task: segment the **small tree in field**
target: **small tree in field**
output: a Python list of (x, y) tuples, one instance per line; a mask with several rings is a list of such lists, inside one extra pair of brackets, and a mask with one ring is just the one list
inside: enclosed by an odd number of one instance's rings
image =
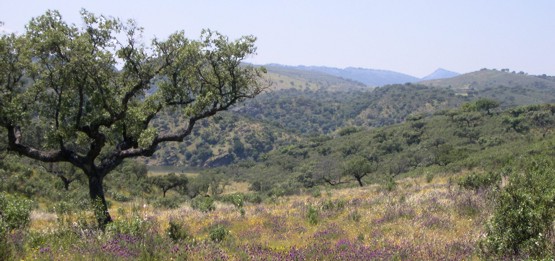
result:
[(161, 189), (164, 197), (166, 196), (167, 191), (172, 190), (170, 189), (175, 189), (181, 192), (185, 193), (187, 189), (188, 179), (185, 175), (177, 175), (174, 173), (168, 173), (170, 174), (157, 176), (150, 178), (153, 184)]
[[(58, 12), (50, 11), (30, 21), (23, 35), (0, 35), (0, 124), (7, 139), (7, 149), (27, 157), (44, 162), (67, 162), (82, 170), (88, 179), (90, 199), (101, 204), (96, 217), (101, 229), (112, 220), (108, 211), (104, 194), (103, 179), (127, 158), (152, 155), (163, 142), (179, 142), (192, 133), (193, 127), (198, 120), (212, 116), (246, 98), (254, 97), (264, 89), (259, 79), (264, 72), (264, 68), (255, 68), (241, 63), (245, 58), (255, 53), (255, 36), (246, 36), (234, 41), (218, 33), (207, 30), (202, 33), (200, 40), (188, 40), (181, 31), (170, 35), (167, 40), (154, 39), (150, 45), (142, 43), (140, 38), (142, 30), (134, 21), (122, 22), (118, 19), (95, 15), (83, 10), (81, 14), (83, 21), (82, 27), (65, 23)], [(169, 110), (178, 111), (186, 124), (176, 129), (166, 130), (155, 128), (152, 122), (158, 115)]]
[(362, 181), (362, 179), (373, 171), (373, 167), (369, 160), (366, 159), (362, 157), (357, 156), (347, 161), (344, 167), (343, 174), (346, 176), (351, 176), (356, 179), (356, 180), (361, 188), (364, 185)]

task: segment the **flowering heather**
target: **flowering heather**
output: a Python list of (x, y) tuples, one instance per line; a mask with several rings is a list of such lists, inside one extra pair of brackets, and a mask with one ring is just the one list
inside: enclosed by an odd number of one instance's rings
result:
[(107, 242), (101, 247), (102, 251), (115, 257), (120, 258), (134, 258), (138, 256), (140, 252), (138, 249), (131, 249), (139, 243), (139, 238), (130, 235), (122, 234), (117, 234), (111, 239)]

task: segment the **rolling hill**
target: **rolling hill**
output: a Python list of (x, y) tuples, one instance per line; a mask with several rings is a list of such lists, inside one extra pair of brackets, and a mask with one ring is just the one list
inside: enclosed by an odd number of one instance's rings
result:
[(491, 98), (500, 101), (504, 107), (532, 104), (549, 103), (555, 102), (555, 82), (550, 77), (544, 76), (535, 76), (524, 73), (509, 72), (508, 70), (497, 70), (483, 69), (481, 70), (461, 75), (451, 78), (426, 81), (420, 82), (420, 84), (434, 87), (447, 88), (453, 89), (458, 95), (467, 95)]
[(314, 90), (337, 91), (345, 91), (365, 89), (368, 88), (365, 84), (351, 79), (338, 77), (336, 76), (321, 72), (315, 71), (302, 70), (295, 67), (276, 65), (264, 65), (268, 72), (268, 77), (272, 84), (271, 90), (296, 89), (299, 90)]
[(343, 78), (357, 81), (373, 87), (386, 85), (391, 84), (401, 84), (409, 82), (415, 82), (419, 80), (418, 78), (405, 74), (392, 71), (360, 68), (350, 67), (343, 69), (333, 68), (329, 67), (309, 66), (300, 66), (295, 68), (302, 70), (320, 72)]
[[(181, 144), (170, 144), (162, 148), (153, 158), (146, 160), (149, 165), (170, 165), (215, 166), (224, 165), (248, 159), (258, 161), (263, 154), (318, 135), (336, 136), (342, 131), (349, 128), (368, 129), (402, 123), (411, 115), (430, 115), (457, 107), (464, 103), (483, 98), (488, 98), (500, 102), (502, 108), (524, 105), (548, 103), (555, 101), (555, 83), (550, 77), (536, 76), (492, 70), (483, 70), (445, 79), (425, 81), (417, 84), (396, 84), (373, 88), (369, 88), (360, 83), (319, 72), (280, 66), (268, 66), (269, 76), (274, 83), (273, 89), (234, 107), (231, 111), (198, 125), (189, 140)], [(172, 128), (180, 123), (173, 120), (160, 119), (160, 123)], [(176, 119), (168, 114), (168, 119)]]
[[(264, 65), (271, 74), (286, 75), (298, 79), (298, 77), (306, 78), (309, 77), (312, 83), (325, 81), (324, 82), (338, 83), (338, 79), (331, 80), (330, 76), (336, 77), (344, 81), (354, 81), (370, 87), (375, 87), (396, 84), (414, 83), (427, 80), (451, 78), (460, 74), (440, 68), (429, 75), (421, 79), (407, 74), (386, 70), (368, 69), (364, 68), (348, 67), (343, 69), (339, 68), (320, 66), (290, 66), (275, 64)], [(311, 89), (315, 89), (311, 85), (307, 85)]]

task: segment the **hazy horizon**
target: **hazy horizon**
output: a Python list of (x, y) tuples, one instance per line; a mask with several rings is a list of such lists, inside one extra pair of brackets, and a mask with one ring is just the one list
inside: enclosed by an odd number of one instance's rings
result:
[(144, 37), (145, 43), (154, 37), (164, 38), (172, 32), (184, 30), (190, 38), (197, 39), (202, 28), (210, 28), (233, 38), (251, 34), (257, 37), (258, 54), (247, 61), (252, 63), (335, 67), (339, 68), (352, 67), (395, 71), (418, 77), (424, 77), (439, 68), (460, 73), (466, 73), (484, 68), (495, 69), (508, 69), (537, 75), (542, 74), (555, 75), (555, 50), (555, 36), (552, 32), (555, 27), (555, 19), (551, 19), (551, 13), (555, 8), (555, 2), (545, 0), (532, 2), (514, 1), (358, 1), (341, 2), (331, 1), (207, 1), (198, 2), (188, 1), (135, 1), (128, 3), (121, 1), (73, 1), (39, 2), (25, 0), (6, 3), (0, 12), (0, 21), (4, 22), (3, 31), (21, 33), (30, 19), (42, 14), (48, 9), (59, 10), (67, 22), (80, 25), (79, 11), (84, 8), (94, 13), (126, 19), (135, 19), (145, 30)]

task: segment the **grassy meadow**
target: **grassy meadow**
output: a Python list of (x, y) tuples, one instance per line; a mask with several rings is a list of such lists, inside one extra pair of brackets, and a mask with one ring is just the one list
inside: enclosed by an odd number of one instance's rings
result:
[[(447, 176), (429, 177), (407, 178), (398, 181), (394, 187), (380, 185), (334, 190), (311, 190), (299, 195), (270, 199), (258, 204), (248, 203), (240, 208), (228, 203), (217, 202), (215, 210), (206, 212), (192, 208), (188, 201), (174, 209), (160, 209), (140, 201), (113, 204), (110, 209), (116, 221), (108, 227), (105, 233), (96, 230), (92, 213), (86, 212), (57, 215), (39, 209), (32, 212), (29, 231), (12, 233), (9, 239), (16, 249), (14, 259), (67, 260), (120, 260), (124, 259), (191, 260), (362, 260), (375, 259), (424, 260), (428, 259), (441, 260), (473, 259), (478, 257), (476, 246), (483, 232), (483, 225), (490, 214), (487, 199), (487, 192), (461, 189)], [(231, 185), (231, 189), (242, 187)]]

